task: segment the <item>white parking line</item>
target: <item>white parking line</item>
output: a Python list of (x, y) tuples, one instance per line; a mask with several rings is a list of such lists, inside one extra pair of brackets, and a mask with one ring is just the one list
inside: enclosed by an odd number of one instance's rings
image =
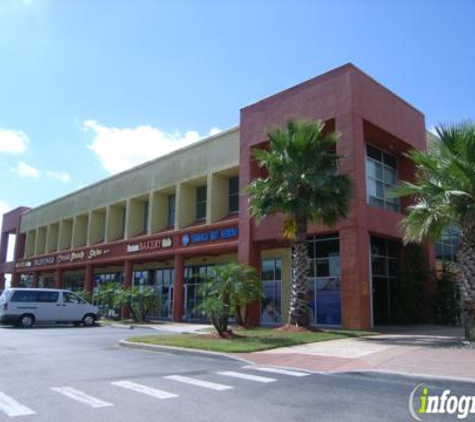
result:
[(87, 405), (93, 408), (97, 408), (108, 407), (113, 406), (113, 404), (95, 398), (88, 395), (81, 391), (75, 389), (71, 387), (56, 387), (50, 389), (70, 398), (77, 401)]
[(304, 377), (310, 375), (309, 373), (299, 372), (280, 368), (266, 367), (248, 366), (243, 367), (246, 369), (250, 369), (258, 371), (273, 373), (292, 376), (297, 377)]
[(266, 377), (258, 376), (242, 373), (231, 371), (226, 371), (222, 372), (218, 372), (218, 374), (237, 378), (264, 383), (268, 383), (277, 381), (276, 380), (276, 379)]
[(129, 381), (117, 381), (110, 384), (117, 386), (134, 391), (140, 393), (144, 394), (160, 399), (166, 399), (171, 398), (178, 397), (178, 395), (161, 390), (153, 388), (136, 383)]
[(12, 398), (1, 392), (0, 393), (0, 411), (4, 412), (8, 416), (12, 417), (19, 416), (23, 416), (36, 414), (36, 412), (18, 402)]
[(172, 375), (170, 376), (166, 376), (163, 378), (192, 385), (220, 391), (231, 389), (234, 387), (226, 385), (205, 381), (196, 379), (184, 376), (176, 375)]

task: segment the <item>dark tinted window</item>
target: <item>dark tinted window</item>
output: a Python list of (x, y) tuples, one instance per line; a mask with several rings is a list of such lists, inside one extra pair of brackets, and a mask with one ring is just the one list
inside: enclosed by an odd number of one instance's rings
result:
[(206, 218), (207, 190), (207, 186), (205, 185), (206, 186), (201, 186), (196, 188), (196, 219), (199, 219)]
[(175, 208), (176, 198), (175, 194), (173, 194), (168, 196), (168, 206), (167, 221), (167, 225), (170, 226), (174, 226), (175, 222)]
[(30, 290), (27, 290), (23, 291), (15, 291), (11, 299), (11, 302), (36, 302), (37, 300), (37, 296), (38, 292), (36, 291)]
[(229, 195), (228, 208), (229, 212), (237, 212), (239, 209), (239, 177), (236, 176), (229, 179)]
[(39, 291), (37, 295), (37, 300), (38, 302), (49, 303), (54, 303), (58, 301), (59, 293), (57, 292)]

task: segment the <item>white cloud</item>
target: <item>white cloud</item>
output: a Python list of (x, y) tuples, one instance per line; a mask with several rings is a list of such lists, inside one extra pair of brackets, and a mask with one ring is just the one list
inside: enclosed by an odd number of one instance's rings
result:
[[(148, 125), (144, 125), (133, 128), (125, 128), (107, 127), (100, 124), (93, 120), (88, 120), (83, 123), (84, 130), (94, 132), (94, 138), (88, 146), (97, 156), (103, 168), (111, 174), (117, 173), (149, 160), (159, 157), (177, 149), (193, 143), (203, 137), (196, 131), (188, 131), (183, 136), (180, 132), (168, 133)], [(210, 134), (217, 134), (220, 130), (215, 127), (211, 129)]]
[(22, 161), (19, 161), (16, 167), (10, 169), (12, 172), (17, 174), (21, 177), (32, 178), (37, 178), (42, 174), (39, 170), (32, 166)]
[(69, 182), (70, 178), (70, 176), (68, 173), (60, 171), (47, 171), (46, 174), (50, 177), (58, 180), (64, 183), (65, 183)]
[(27, 135), (22, 131), (12, 130), (0, 127), (0, 152), (5, 152), (15, 154), (17, 154), (25, 152), (29, 143), (29, 139)]

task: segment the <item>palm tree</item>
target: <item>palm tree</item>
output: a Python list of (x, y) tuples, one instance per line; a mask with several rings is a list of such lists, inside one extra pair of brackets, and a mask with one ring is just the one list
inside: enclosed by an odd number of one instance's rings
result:
[(284, 235), (292, 241), (292, 264), (293, 270), (288, 324), (305, 327), (310, 326), (307, 293), (308, 257), (307, 231), (309, 221), (321, 222), (332, 227), (340, 218), (346, 217), (352, 192), (350, 176), (337, 173), (340, 156), (336, 152), (337, 132), (325, 133), (325, 124), (321, 121), (300, 121), (288, 120), (285, 130), (277, 128), (267, 133), (268, 149), (255, 149), (254, 155), (260, 166), (267, 170), (269, 176), (253, 180), (246, 190), (250, 196), (250, 212), (258, 223), (271, 214), (282, 212), (285, 216)]
[(252, 302), (261, 299), (261, 283), (254, 268), (243, 264), (231, 263), (223, 265), (218, 265), (213, 268), (213, 274), (207, 277), (200, 289), (203, 300), (198, 309), (202, 311), (208, 316), (216, 330), (221, 337), (225, 337), (230, 334), (228, 330), (229, 317), (235, 316), (239, 326), (242, 321), (243, 310), (247, 309), (248, 305)]
[(403, 182), (392, 192), (396, 196), (412, 195), (416, 202), (408, 208), (408, 213), (402, 223), (405, 233), (405, 242), (411, 241), (438, 240), (444, 229), (452, 225), (457, 226), (460, 231), (460, 241), (457, 254), (465, 317), (466, 336), (468, 340), (475, 341), (475, 199), (475, 125), (471, 121), (453, 125), (438, 125), (436, 129), (439, 140), (428, 146), (427, 152), (412, 151), (407, 154), (413, 161), (417, 168), (415, 183)]

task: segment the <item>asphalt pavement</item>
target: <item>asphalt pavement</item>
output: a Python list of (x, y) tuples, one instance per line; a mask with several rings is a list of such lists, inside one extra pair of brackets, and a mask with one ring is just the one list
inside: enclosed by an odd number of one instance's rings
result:
[[(99, 421), (103, 422), (122, 421), (355, 421), (400, 421), (411, 420), (408, 409), (408, 400), (411, 391), (421, 380), (389, 375), (359, 374), (323, 374), (300, 371), (277, 370), (271, 367), (249, 366), (241, 362), (209, 357), (178, 355), (127, 349), (117, 345), (118, 341), (133, 335), (158, 334), (150, 329), (139, 328), (95, 327), (91, 328), (50, 326), (24, 329), (0, 327), (0, 421)], [(439, 389), (450, 388), (453, 393), (475, 395), (475, 384), (423, 380), (431, 387)], [(425, 420), (457, 420), (455, 415), (428, 415)]]

